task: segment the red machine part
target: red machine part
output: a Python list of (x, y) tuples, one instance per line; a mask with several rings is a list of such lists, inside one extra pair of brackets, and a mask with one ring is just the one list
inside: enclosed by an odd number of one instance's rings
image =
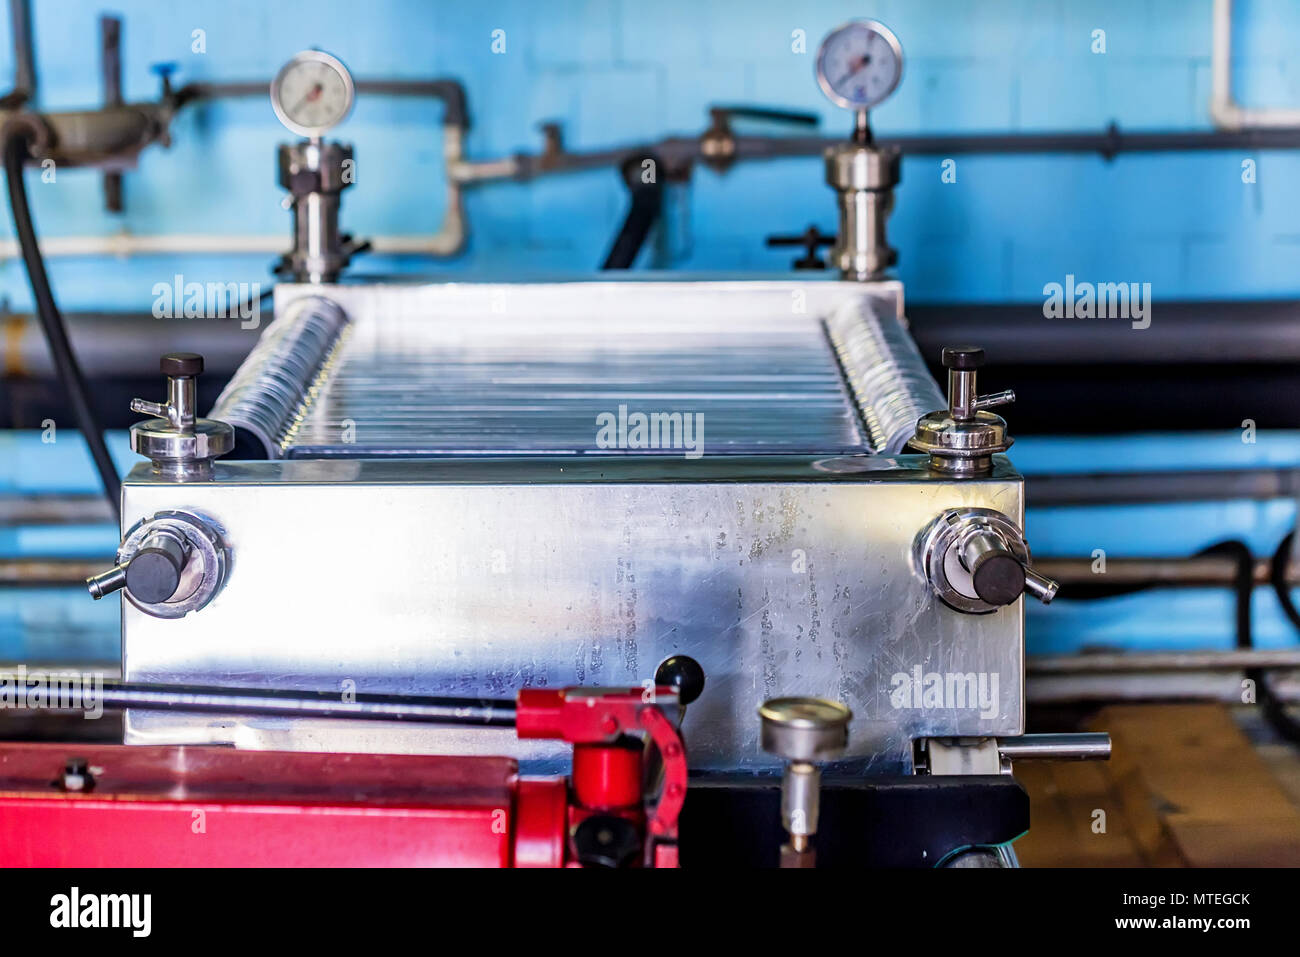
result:
[(642, 810), (643, 750), (634, 742), (633, 746), (612, 746), (604, 744), (576, 744), (573, 751), (572, 788), (575, 801), (580, 807), (603, 811)]
[[(497, 757), (345, 754), (252, 751), (192, 746), (92, 746), (38, 743), (0, 744), (0, 866), (337, 866), (552, 867), (575, 863), (570, 841), (575, 827), (592, 814), (617, 814), (648, 828), (646, 865), (676, 866), (676, 825), (687, 781), (684, 753), (675, 725), (637, 689), (521, 692), (518, 705), (519, 737), (556, 737), (576, 744), (573, 780), (519, 777), (515, 760)], [(645, 730), (661, 753), (664, 769), (662, 794), (647, 814), (642, 792), (640, 750), (628, 746), (624, 733)], [(62, 773), (70, 760), (87, 765), (89, 789), (69, 791)]]
[[(633, 772), (631, 758), (602, 752), (627, 751), (620, 740), (626, 735), (644, 731), (657, 750), (663, 769), (661, 791), (648, 809), (643, 800), (637, 807), (647, 812), (646, 866), (677, 867), (677, 823), (686, 794), (687, 770), (684, 745), (677, 729), (660, 705), (677, 702), (674, 690), (665, 686), (652, 689), (524, 689), (518, 693), (516, 727), (519, 738), (548, 738), (569, 741), (575, 745), (574, 790), (580, 798), (570, 823), (572, 828), (587, 814), (625, 808)], [(640, 780), (639, 754), (635, 771)]]
[[(133, 746), (72, 746), (64, 744), (9, 744), (0, 749), (0, 866), (507, 866), (512, 862), (517, 779), (515, 762), (502, 758), (261, 752), (209, 747)], [(90, 791), (68, 792), (61, 787), (61, 774), (68, 759), (84, 759), (94, 783)], [(563, 782), (546, 782), (563, 796)]]

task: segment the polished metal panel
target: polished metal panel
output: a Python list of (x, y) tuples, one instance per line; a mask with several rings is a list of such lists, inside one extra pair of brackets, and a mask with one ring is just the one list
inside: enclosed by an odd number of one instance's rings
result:
[[(912, 557), (917, 535), (946, 509), (984, 507), (1022, 522), (1022, 480), (999, 455), (991, 476), (958, 480), (931, 472), (922, 457), (858, 456), (525, 456), (428, 460), (352, 459), (216, 462), (213, 483), (169, 484), (138, 465), (123, 486), (123, 521), (127, 526), (165, 509), (187, 509), (215, 523), (231, 551), (225, 586), (205, 608), (176, 620), (159, 620), (123, 603), (124, 676), (127, 681), (506, 697), (521, 687), (642, 684), (671, 653), (696, 657), (708, 675), (704, 695), (688, 709), (684, 729), (694, 768), (775, 769), (779, 761), (760, 749), (757, 708), (770, 697), (812, 695), (842, 701), (854, 711), (845, 765), (874, 773), (910, 770), (913, 738), (1023, 734), (1023, 601), (982, 616), (956, 612), (936, 598)], [(130, 742), (211, 741), (266, 748), (505, 753), (540, 761), (558, 753), (556, 745), (515, 742), (510, 732), (132, 712), (127, 721)]]
[[(521, 687), (644, 684), (673, 653), (696, 657), (708, 675), (704, 695), (687, 710), (684, 730), (695, 768), (775, 770), (780, 762), (760, 749), (758, 706), (769, 698), (812, 695), (844, 702), (854, 713), (844, 765), (874, 772), (907, 771), (917, 737), (1014, 735), (1022, 732), (1023, 618), (1020, 601), (985, 615), (961, 614), (937, 600), (914, 559), (917, 535), (947, 509), (990, 508), (1021, 522), (1023, 482), (1003, 459), (977, 480), (938, 475), (918, 456), (892, 458), (920, 415), (943, 401), (904, 327), (899, 283), (812, 281), (280, 286), (275, 319), (219, 400), (212, 416), (232, 422), (242, 443), (273, 462), (217, 462), (214, 482), (180, 486), (136, 468), (124, 486), (124, 527), (158, 511), (184, 509), (211, 521), (231, 551), (227, 580), (207, 607), (167, 622), (123, 607), (124, 676), (128, 681), (434, 695), (509, 696)], [(542, 764), (565, 749), (556, 743), (515, 741), (510, 732), (281, 718), (131, 712), (128, 741), (215, 742), (266, 748), (504, 753)], [(638, 414), (700, 418), (699, 449), (602, 441), (601, 418)]]
[(600, 442), (596, 422), (601, 413), (693, 416), (703, 427), (703, 454), (899, 452), (919, 416), (942, 405), (941, 395), (901, 323), (901, 288), (897, 282), (864, 283), (807, 282), (658, 282), (298, 287), (277, 290), (277, 318), (211, 413), (258, 439), (267, 457), (564, 454), (681, 454), (681, 448), (629, 448)]

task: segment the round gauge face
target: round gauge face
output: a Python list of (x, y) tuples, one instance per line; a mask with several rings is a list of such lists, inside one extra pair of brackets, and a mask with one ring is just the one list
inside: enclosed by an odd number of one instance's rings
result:
[(902, 49), (897, 37), (881, 23), (871, 20), (860, 20), (847, 23), (831, 32), (823, 41), (817, 57), (817, 79), (825, 95), (834, 103), (846, 109), (866, 110), (884, 100), (898, 86), (902, 71)]
[(317, 51), (304, 51), (293, 58), (280, 70), (271, 86), (272, 105), (278, 118), (291, 131), (306, 137), (317, 137), (343, 120), (351, 109), (354, 97), (353, 81), (345, 66), (333, 56)]

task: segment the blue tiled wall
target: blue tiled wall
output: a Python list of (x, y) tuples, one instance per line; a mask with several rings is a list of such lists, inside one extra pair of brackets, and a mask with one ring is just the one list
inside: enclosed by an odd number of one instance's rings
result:
[[(316, 0), (307, 19), (298, 4), (239, 0), (222, 3), (125, 1), (115, 6), (124, 19), (125, 88), (129, 98), (152, 98), (158, 85), (149, 65), (175, 60), (181, 81), (267, 78), (296, 49), (315, 44), (339, 54), (360, 77), (454, 75), (467, 84), (474, 121), (468, 152), (481, 158), (538, 147), (537, 123), (559, 119), (573, 148), (597, 148), (700, 130), (712, 102), (751, 102), (815, 110), (829, 132), (845, 128), (846, 117), (823, 99), (812, 79), (813, 52), (825, 31), (851, 16), (877, 15), (899, 33), (909, 58), (902, 86), (874, 118), (881, 133), (1101, 129), (1112, 120), (1131, 130), (1208, 127), (1210, 0), (890, 0), (793, 4), (771, 0), (375, 2)], [(962, 157), (955, 185), (940, 182), (939, 156), (907, 159), (892, 230), (913, 300), (1037, 300), (1043, 284), (1065, 275), (1151, 282), (1158, 298), (1290, 295), (1300, 291), (1300, 226), (1296, 225), (1300, 159), (1290, 153), (1125, 156), (1111, 164), (1091, 156)], [(33, 183), (37, 216), (45, 234), (206, 232), (274, 234), (288, 229), (274, 177), (274, 147), (284, 134), (261, 99), (210, 104), (182, 115), (171, 150), (151, 149), (127, 180), (127, 211), (117, 216), (103, 212), (97, 175), (69, 170), (54, 184)], [(622, 213), (625, 198), (615, 173), (602, 170), (524, 185), (496, 184), (475, 189), (469, 203), (473, 234), (468, 252), (455, 263), (372, 258), (362, 270), (451, 270), (487, 274), (589, 269), (599, 262)], [(782, 270), (790, 254), (763, 248), (765, 234), (835, 223), (817, 159), (740, 166), (724, 176), (700, 169), (689, 191), (690, 227), (677, 268), (704, 270)], [(433, 232), (443, 203), (436, 103), (364, 99), (341, 133), (357, 145), (358, 184), (345, 198), (345, 225), (358, 234)], [(56, 262), (53, 275), (67, 308), (145, 307), (153, 281), (180, 271), (196, 279), (268, 281), (264, 256)], [(1252, 105), (1300, 105), (1300, 3), (1238, 0), (1235, 83), (1240, 99)], [(96, 1), (37, 0), (35, 19), (45, 108), (85, 106), (98, 101)], [(0, 271), (0, 292), (25, 309), (27, 288), (15, 263)], [(1258, 182), (1241, 183), (1241, 160), (1257, 160)], [(11, 70), (7, 37), (0, 35), (0, 77)], [(1096, 29), (1106, 30), (1106, 54), (1089, 52)], [(195, 29), (205, 30), (207, 53), (190, 52)], [(806, 32), (808, 53), (791, 52), (795, 30)], [(505, 30), (506, 53), (490, 52), (495, 29)]]

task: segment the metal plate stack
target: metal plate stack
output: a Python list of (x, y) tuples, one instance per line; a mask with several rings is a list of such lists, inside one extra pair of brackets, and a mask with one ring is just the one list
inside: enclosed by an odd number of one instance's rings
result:
[[(252, 446), (270, 458), (547, 454), (803, 454), (898, 453), (919, 416), (945, 403), (900, 321), (897, 284), (862, 285), (833, 283), (622, 283), (336, 287), (277, 303), (278, 317), (211, 413), (256, 439)], [(635, 432), (638, 414), (655, 428), (643, 436)]]

